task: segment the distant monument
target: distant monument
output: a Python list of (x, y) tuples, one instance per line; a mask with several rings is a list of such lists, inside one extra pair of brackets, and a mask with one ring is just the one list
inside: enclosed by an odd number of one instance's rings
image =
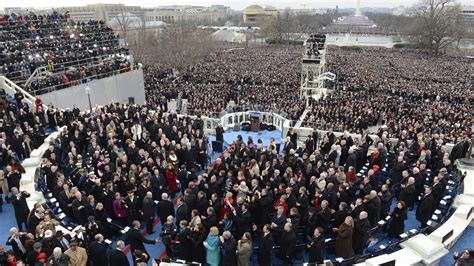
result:
[(362, 16), (362, 14), (360, 10), (360, 0), (357, 0), (356, 5), (355, 17), (356, 16)]

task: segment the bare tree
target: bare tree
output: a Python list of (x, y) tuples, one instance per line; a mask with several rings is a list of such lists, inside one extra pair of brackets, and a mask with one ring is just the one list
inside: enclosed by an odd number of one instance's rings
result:
[(124, 40), (127, 40), (127, 34), (129, 30), (132, 23), (131, 15), (123, 11), (121, 11), (115, 18), (117, 21), (119, 28), (120, 33), (121, 33)]
[(415, 17), (415, 21), (412, 35), (415, 37), (415, 41), (423, 46), (432, 50), (437, 54), (438, 54), (453, 43), (455, 40), (453, 36), (458, 25), (457, 20), (459, 19), (460, 7), (455, 2), (455, 0), (421, 0), (421, 2), (413, 8), (413, 10)]

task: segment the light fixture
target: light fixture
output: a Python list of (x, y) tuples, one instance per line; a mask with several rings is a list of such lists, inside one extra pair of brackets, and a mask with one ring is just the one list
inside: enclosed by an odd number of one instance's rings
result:
[(74, 34), (70, 34), (70, 38), (74, 38), (76, 36)]
[(39, 40), (41, 38), (38, 36), (36, 36), (36, 40)]
[(51, 40), (52, 39), (55, 37), (52, 35), (49, 36)]
[(92, 45), (95, 47), (97, 47), (97, 44)]
[(38, 58), (41, 56), (39, 54), (35, 54), (35, 57)]

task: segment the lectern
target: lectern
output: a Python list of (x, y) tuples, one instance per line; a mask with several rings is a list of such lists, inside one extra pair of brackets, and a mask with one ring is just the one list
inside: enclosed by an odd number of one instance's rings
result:
[(252, 132), (256, 132), (260, 131), (260, 126), (261, 122), (260, 121), (260, 113), (251, 113), (250, 116), (251, 126), (251, 130)]

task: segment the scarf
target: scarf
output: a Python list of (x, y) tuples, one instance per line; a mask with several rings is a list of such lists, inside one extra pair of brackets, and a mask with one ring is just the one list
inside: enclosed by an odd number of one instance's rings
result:
[(219, 238), (218, 236), (208, 235), (207, 240), (206, 238), (206, 242), (207, 242), (209, 246), (218, 246), (219, 244)]

